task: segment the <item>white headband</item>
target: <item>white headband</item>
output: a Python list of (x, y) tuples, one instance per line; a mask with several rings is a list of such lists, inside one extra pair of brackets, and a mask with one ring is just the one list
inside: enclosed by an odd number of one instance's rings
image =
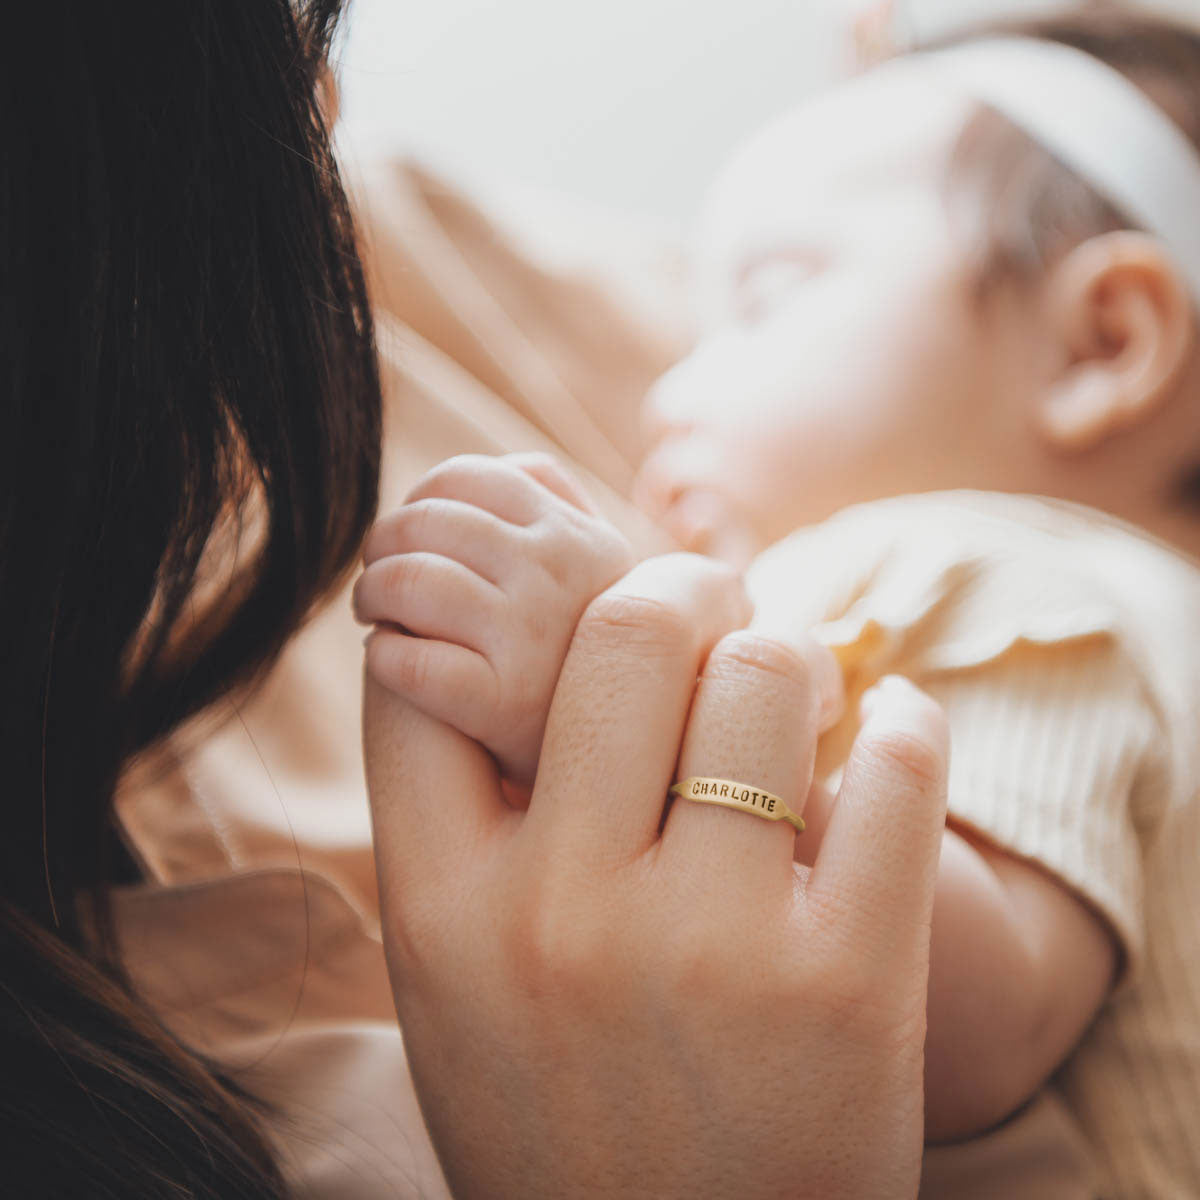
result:
[(1194, 299), (1200, 306), (1200, 156), (1179, 127), (1131, 81), (1096, 57), (1061, 43), (1022, 37), (998, 37), (970, 41), (917, 56), (964, 94), (997, 110), (1055, 156), (1144, 231), (1157, 237), (1171, 254)]
[[(1050, 17), (1076, 14), (1080, 7), (1079, 0), (971, 0), (970, 4), (959, 0), (889, 0), (890, 41), (909, 52), (925, 44), (952, 34), (963, 33), (984, 22)], [(1139, 13), (1155, 15), (1176, 24), (1200, 28), (1200, 14), (1195, 0), (1123, 0), (1121, 8)], [(841, 6), (859, 14), (869, 5), (869, 0), (841, 0)]]

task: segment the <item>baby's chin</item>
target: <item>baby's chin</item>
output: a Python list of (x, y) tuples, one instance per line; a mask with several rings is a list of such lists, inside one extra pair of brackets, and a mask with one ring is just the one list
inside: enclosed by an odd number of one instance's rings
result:
[(744, 570), (761, 547), (749, 524), (736, 513), (724, 497), (716, 491), (696, 489), (681, 492), (663, 512), (652, 514), (683, 549), (724, 561), (738, 570)]

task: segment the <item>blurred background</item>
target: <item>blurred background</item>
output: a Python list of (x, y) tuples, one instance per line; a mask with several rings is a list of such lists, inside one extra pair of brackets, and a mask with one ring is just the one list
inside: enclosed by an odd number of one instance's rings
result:
[(401, 0), (353, 0), (349, 29), (341, 56), (344, 135), (355, 151), (400, 148), (415, 152), (456, 177), (487, 184), (508, 181), (568, 193), (633, 216), (676, 222), (690, 217), (702, 186), (734, 142), (755, 125), (830, 76), (838, 50), (832, 8), (789, 0), (609, 0), (601, 5), (571, 0), (448, 0), (422, 4)]
[[(352, 155), (399, 149), (418, 154), (453, 179), (486, 188), (517, 183), (533, 192), (563, 193), (623, 215), (680, 228), (691, 219), (704, 186), (731, 148), (763, 120), (847, 69), (852, 21), (878, 7), (873, 0), (607, 0), (602, 5), (572, 0), (439, 0), (353, 0), (349, 29), (339, 53), (345, 145)], [(1062, 6), (1039, 0), (901, 0), (903, 23), (922, 35), (999, 12), (1034, 12)], [(1155, 0), (1141, 6), (1178, 12), (1200, 11), (1200, 0)]]

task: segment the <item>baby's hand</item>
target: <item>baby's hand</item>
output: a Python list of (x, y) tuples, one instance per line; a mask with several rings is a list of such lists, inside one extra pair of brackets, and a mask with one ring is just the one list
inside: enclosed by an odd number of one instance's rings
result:
[(367, 666), (374, 678), (418, 707), (483, 744), (494, 755), (505, 778), (526, 787), (533, 782), (551, 698), (577, 623), (589, 601), (632, 568), (635, 556), (627, 539), (594, 510), (579, 486), (546, 454), (524, 454), (495, 458), (474, 455), (455, 457), (435, 468), (418, 483), (401, 509), (377, 523), (365, 544), (365, 569), (353, 592), (357, 619), (379, 626), (367, 644)]

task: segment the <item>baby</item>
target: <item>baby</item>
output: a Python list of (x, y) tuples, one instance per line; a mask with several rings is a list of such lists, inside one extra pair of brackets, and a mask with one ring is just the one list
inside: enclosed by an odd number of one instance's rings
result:
[[(1149, 19), (1106, 14), (1049, 22), (885, 65), (778, 121), (753, 140), (723, 175), (707, 207), (698, 255), (703, 331), (694, 351), (657, 384), (647, 403), (653, 445), (638, 482), (639, 500), (685, 547), (743, 564), (762, 627), (812, 631), (839, 656), (850, 702), (887, 674), (905, 674), (940, 700), (950, 719), (955, 756), (933, 931), (927, 1051), (927, 1139), (964, 1140), (994, 1127), (1049, 1084), (1063, 1100), (1105, 1173), (1098, 1194), (1155, 1197), (1200, 1195), (1200, 870), (1200, 373), (1195, 314), (1200, 295), (1200, 150), (1200, 38)], [(361, 619), (381, 624), (368, 653), (374, 676), (491, 750), (517, 804), (533, 781), (548, 707), (573, 629), (590, 600), (632, 565), (630, 546), (549, 459), (455, 459), (433, 471), (372, 535), (355, 597)], [(822, 742), (819, 773), (834, 781), (856, 727), (856, 704)], [(813, 791), (796, 859), (812, 862), (829, 794)]]

